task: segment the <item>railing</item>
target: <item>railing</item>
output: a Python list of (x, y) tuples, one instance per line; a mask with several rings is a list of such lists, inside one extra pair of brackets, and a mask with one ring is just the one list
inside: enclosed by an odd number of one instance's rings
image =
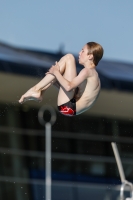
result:
[[(53, 131), (53, 132), (52, 136), (55, 138), (66, 139), (70, 139), (90, 141), (109, 142), (110, 142), (110, 146), (112, 141), (121, 144), (133, 144), (133, 139), (131, 139), (127, 137), (122, 137), (108, 136), (102, 135), (84, 134), (68, 132), (61, 132)], [(102, 161), (104, 162), (115, 163), (115, 161), (114, 157), (104, 156), (99, 156), (78, 154), (58, 153), (52, 152), (52, 158), (65, 159), (83, 161), (90, 161), (90, 159), (91, 157), (91, 161), (96, 161), (100, 162)], [(9, 127), (0, 127), (0, 135), (1, 133), (8, 134), (24, 135), (31, 136), (40, 136), (45, 137), (44, 131), (42, 130), (28, 129), (24, 129)], [(23, 150), (12, 148), (6, 148), (0, 147), (0, 153), (4, 153), (12, 155), (26, 156), (33, 157), (45, 158), (45, 156), (44, 152), (27, 150)], [(122, 159), (123, 163), (129, 164), (133, 163), (133, 160), (129, 158), (124, 158)]]
[[(131, 144), (133, 143), (133, 139), (132, 139), (125, 137), (106, 136), (104, 135), (83, 134), (78, 133), (62, 132), (53, 131), (52, 134), (53, 137), (56, 138), (80, 140), (87, 141), (107, 142), (111, 144), (112, 141), (121, 144)], [(62, 153), (52, 152), (52, 159), (56, 159), (74, 161), (98, 162), (111, 163), (115, 163), (116, 162), (114, 157), (106, 156), (86, 155), (82, 154), (78, 154)], [(45, 155), (43, 151), (35, 151), (27, 150), (16, 148), (8, 148), (0, 147), (0, 154), (3, 154), (15, 156), (33, 157), (45, 159)], [(11, 127), (0, 127), (0, 134), (11, 134), (19, 135), (36, 136), (40, 136), (45, 137), (44, 130), (35, 130), (23, 129)], [(22, 184), (35, 184), (44, 185), (44, 180), (36, 179), (24, 178), (5, 176), (7, 175), (3, 175), (1, 176), (0, 177), (0, 181), (3, 182), (14, 182)], [(129, 165), (133, 164), (133, 160), (128, 158), (123, 158), (122, 161), (123, 164), (127, 164)], [(121, 188), (115, 187), (116, 191), (117, 190)], [(103, 186), (99, 186), (100, 189)]]

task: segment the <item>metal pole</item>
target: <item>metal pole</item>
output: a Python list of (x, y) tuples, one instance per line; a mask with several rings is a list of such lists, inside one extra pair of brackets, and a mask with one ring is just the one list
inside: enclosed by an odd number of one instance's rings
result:
[(46, 137), (45, 143), (46, 147), (46, 154), (45, 152), (46, 158), (45, 158), (46, 160), (45, 164), (46, 174), (45, 180), (46, 186), (46, 198), (44, 199), (49, 200), (51, 200), (51, 125), (50, 123), (46, 123), (45, 127), (46, 129), (46, 133), (45, 131)]
[[(45, 106), (41, 107), (41, 108), (38, 113), (38, 119), (41, 125), (45, 126), (45, 144), (46, 148), (45, 153), (45, 169), (46, 173), (45, 180), (45, 200), (51, 200), (51, 182), (52, 184), (51, 177), (51, 125), (53, 125), (56, 120), (56, 114), (53, 108), (49, 106)], [(43, 117), (44, 117), (44, 113), (46, 110), (50, 112), (51, 116), (51, 118), (49, 122), (46, 122)]]
[(131, 196), (130, 198), (126, 198), (126, 200), (133, 200), (133, 187), (132, 183), (126, 180), (123, 168), (120, 157), (116, 143), (112, 142), (111, 144), (114, 152), (115, 157), (119, 172), (122, 184), (120, 190), (120, 200), (124, 200), (125, 199), (124, 196), (124, 190), (127, 184), (130, 188), (130, 192)]
[(111, 143), (114, 153), (118, 168), (121, 180), (122, 183), (124, 183), (126, 179), (125, 176), (123, 168), (119, 154), (116, 143), (113, 142)]

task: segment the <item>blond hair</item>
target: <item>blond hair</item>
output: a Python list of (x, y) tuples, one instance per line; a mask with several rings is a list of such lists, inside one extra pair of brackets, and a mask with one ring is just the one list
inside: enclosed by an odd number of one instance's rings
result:
[(94, 57), (93, 61), (96, 67), (103, 56), (104, 51), (102, 46), (99, 44), (95, 42), (88, 42), (87, 44), (88, 50), (88, 54), (93, 54), (93, 59)]

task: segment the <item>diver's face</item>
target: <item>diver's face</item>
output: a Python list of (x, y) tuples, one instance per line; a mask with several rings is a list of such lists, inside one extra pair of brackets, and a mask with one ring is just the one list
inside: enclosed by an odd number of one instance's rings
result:
[(85, 64), (88, 59), (88, 49), (86, 44), (79, 53), (79, 63), (83, 65)]

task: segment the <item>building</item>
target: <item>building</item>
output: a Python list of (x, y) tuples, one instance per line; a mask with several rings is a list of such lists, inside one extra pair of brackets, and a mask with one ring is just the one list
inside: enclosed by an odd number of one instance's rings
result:
[[(99, 63), (98, 70), (102, 87), (100, 95), (94, 106), (88, 111), (78, 116), (71, 118), (63, 116), (57, 113), (57, 120), (52, 129), (52, 156), (53, 200), (64, 198), (64, 194), (67, 199), (79, 200), (83, 198), (87, 200), (90, 194), (94, 200), (98, 194), (99, 200), (105, 198), (110, 195), (110, 189), (111, 187), (114, 195), (115, 191), (114, 186), (120, 183), (119, 175), (111, 147), (110, 142), (114, 141), (118, 143), (120, 152), (126, 173), (127, 178), (132, 181), (133, 179), (133, 173), (132, 169), (133, 163), (132, 159), (133, 151), (133, 135), (132, 131), (133, 127), (133, 108), (132, 104), (133, 94), (133, 64), (103, 60)], [(0, 89), (1, 93), (0, 98), (0, 159), (1, 163), (0, 172), (0, 193), (1, 199), (8, 199), (12, 196), (13, 199), (20, 200), (24, 198), (35, 200), (43, 198), (44, 194), (45, 164), (45, 145), (44, 128), (38, 123), (38, 110), (43, 105), (50, 105), (54, 107), (56, 111), (56, 101), (57, 91), (51, 87), (45, 94), (44, 100), (40, 103), (30, 102), (21, 105), (17, 102), (21, 95), (38, 82), (43, 77), (50, 66), (63, 55), (61, 52), (54, 53), (23, 49), (14, 47), (1, 43), (0, 46)], [(77, 70), (80, 71), (82, 67), (77, 62)], [(61, 187), (62, 193), (58, 193)], [(97, 187), (97, 193), (94, 192)]]

